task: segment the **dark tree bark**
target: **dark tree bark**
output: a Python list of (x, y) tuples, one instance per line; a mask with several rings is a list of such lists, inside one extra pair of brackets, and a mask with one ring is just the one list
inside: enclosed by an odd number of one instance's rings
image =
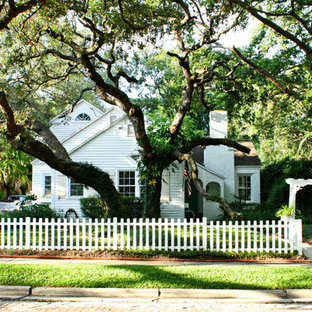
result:
[[(15, 120), (13, 112), (8, 102), (4, 92), (0, 92), (0, 107), (6, 117), (7, 123), (6, 131), (4, 133), (7, 139), (15, 149), (22, 151), (44, 162), (52, 168), (69, 177), (73, 178), (97, 191), (101, 197), (102, 201), (109, 207), (109, 216), (114, 217), (128, 217), (128, 212), (122, 202), (122, 198), (116, 189), (113, 182), (107, 173), (90, 164), (76, 162), (72, 161), (64, 148), (51, 131), (45, 125), (38, 121), (33, 122), (28, 129), (17, 124)], [(44, 141), (44, 143), (34, 138), (30, 131), (37, 132)]]

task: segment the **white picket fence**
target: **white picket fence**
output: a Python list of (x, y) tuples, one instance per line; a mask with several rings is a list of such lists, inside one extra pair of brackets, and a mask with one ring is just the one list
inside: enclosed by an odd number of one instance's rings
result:
[(302, 254), (302, 224), (301, 220), (272, 221), (222, 222), (209, 221), (205, 218), (193, 220), (156, 219), (111, 219), (103, 220), (80, 219), (75, 220), (59, 219), (26, 219), (1, 219), (0, 226), (0, 248), (15, 249), (53, 250), (67, 250), (142, 249), (181, 251), (186, 250), (200, 250), (246, 252), (272, 252), (287, 253), (296, 250)]

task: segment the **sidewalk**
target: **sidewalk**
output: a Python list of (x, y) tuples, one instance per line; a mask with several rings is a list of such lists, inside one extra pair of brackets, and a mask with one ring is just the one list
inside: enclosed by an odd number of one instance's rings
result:
[(142, 302), (151, 301), (167, 301), (180, 299), (198, 301), (221, 301), (225, 302), (266, 303), (312, 303), (312, 290), (308, 289), (264, 290), (259, 290), (203, 289), (143, 289), (121, 288), (74, 288), (70, 287), (66, 288), (50, 287), (11, 286), (10, 286), (0, 286), (0, 299), (5, 300), (42, 301), (49, 302), (55, 301), (59, 302), (100, 301), (116, 300), (126, 302), (132, 302), (137, 301)]

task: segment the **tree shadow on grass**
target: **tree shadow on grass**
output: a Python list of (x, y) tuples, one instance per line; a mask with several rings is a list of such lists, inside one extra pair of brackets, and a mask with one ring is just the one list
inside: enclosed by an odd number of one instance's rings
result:
[[(134, 275), (130, 274), (121, 280), (120, 277), (114, 278), (113, 275), (109, 282), (109, 285), (103, 285), (99, 280), (91, 287), (103, 287), (120, 288), (118, 287), (127, 288), (151, 288), (179, 288), (202, 289), (255, 289), (262, 290), (269, 288), (252, 281), (252, 272), (250, 271), (245, 274), (250, 275), (250, 283), (243, 282), (245, 279), (239, 280), (239, 274), (236, 273), (238, 279), (234, 281), (231, 277), (226, 278), (220, 270), (220, 277), (209, 278), (209, 272), (207, 272), (207, 278), (202, 279), (202, 276), (196, 276), (198, 268), (195, 268), (187, 273), (182, 270), (179, 272), (170, 272), (170, 267), (165, 266), (161, 267), (157, 266), (139, 265), (126, 265), (122, 266), (118, 266), (118, 269), (131, 273), (135, 273)], [(282, 283), (286, 286), (280, 288), (286, 288), (288, 283), (287, 280)], [(228, 268), (225, 266), (222, 270), (226, 271)], [(300, 284), (301, 280), (296, 281)], [(112, 268), (115, 266), (106, 266)]]

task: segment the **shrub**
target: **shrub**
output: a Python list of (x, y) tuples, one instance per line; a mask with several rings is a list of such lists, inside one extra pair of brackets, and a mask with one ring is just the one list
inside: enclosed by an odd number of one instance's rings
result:
[[(268, 165), (261, 170), (261, 186), (262, 202), (265, 202), (268, 207), (273, 211), (282, 206), (288, 204), (289, 192), (289, 186), (284, 180), (288, 178), (296, 178), (310, 179), (312, 176), (312, 160), (293, 160), (288, 158), (281, 161)], [(299, 208), (304, 223), (312, 223), (312, 186), (307, 186), (298, 192), (296, 198), (296, 212)]]
[(51, 219), (52, 218), (60, 218), (61, 216), (60, 214), (50, 208), (49, 205), (45, 204), (32, 204), (34, 205), (26, 206), (22, 206), (20, 210), (5, 211), (0, 214), (1, 219), (2, 218), (24, 218), (28, 217), (33, 218), (43, 218), (43, 219), (47, 218)]
[[(81, 198), (80, 201), (81, 205), (81, 209), (85, 217), (92, 218), (92, 219), (97, 218), (107, 218), (109, 217), (107, 208), (102, 202), (101, 198), (97, 197), (89, 197), (87, 198)], [(129, 218), (142, 218), (144, 210), (144, 201), (142, 198), (130, 197), (123, 197), (123, 202), (128, 211)]]
[(108, 212), (107, 208), (103, 203), (100, 197), (89, 197), (87, 198), (81, 198), (80, 201), (81, 205), (81, 209), (83, 213), (86, 217), (94, 219), (97, 218), (99, 219), (108, 217)]
[(131, 218), (142, 218), (144, 214), (144, 204), (145, 202), (143, 198), (131, 197), (123, 197), (123, 202), (128, 211), (128, 216)]

